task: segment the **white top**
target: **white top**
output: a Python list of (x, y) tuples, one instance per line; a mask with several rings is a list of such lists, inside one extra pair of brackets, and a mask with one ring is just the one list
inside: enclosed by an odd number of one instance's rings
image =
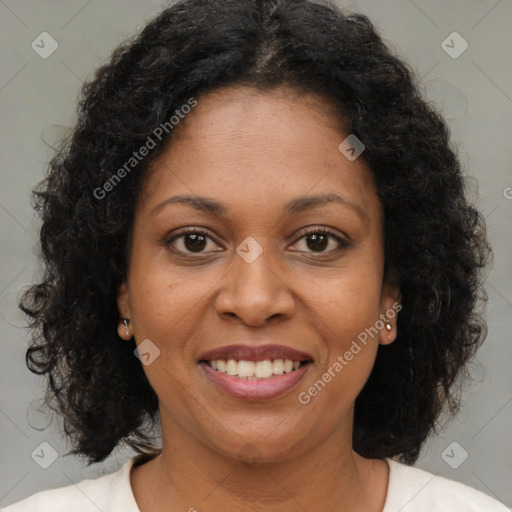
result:
[[(506, 506), (478, 490), (461, 483), (386, 458), (390, 470), (387, 496), (383, 512), (510, 512)], [(5, 508), (1, 512), (96, 512), (100, 510), (106, 512), (141, 512), (136, 503), (130, 483), (130, 471), (135, 458), (127, 462), (116, 472), (93, 479), (83, 480), (76, 485), (71, 485), (55, 489), (38, 492), (27, 498)]]

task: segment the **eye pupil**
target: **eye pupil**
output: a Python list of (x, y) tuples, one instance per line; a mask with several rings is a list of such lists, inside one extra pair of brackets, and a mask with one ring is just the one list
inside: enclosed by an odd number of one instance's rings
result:
[[(192, 233), (185, 235), (184, 240), (184, 244), (187, 249), (193, 252), (195, 251), (200, 252), (204, 247), (206, 239), (205, 235)], [(187, 242), (192, 241), (192, 244)]]
[(327, 247), (328, 243), (328, 236), (327, 236), (323, 234), (312, 234), (308, 236), (308, 240), (313, 240), (313, 246), (310, 246), (312, 245), (308, 243), (308, 247), (312, 249), (317, 249), (321, 251), (325, 249)]

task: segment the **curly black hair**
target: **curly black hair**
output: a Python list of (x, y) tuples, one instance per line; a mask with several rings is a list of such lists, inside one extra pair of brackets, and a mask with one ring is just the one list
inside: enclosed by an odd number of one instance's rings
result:
[(300, 0), (185, 0), (167, 7), (137, 34), (114, 50), (110, 58), (81, 89), (76, 126), (51, 160), (45, 180), (33, 189), (32, 204), (43, 220), (40, 232), (43, 278), (25, 291), (19, 303), (33, 335), (25, 358), (30, 371), (47, 376), (46, 403), (63, 417), (64, 431), (74, 446), (72, 452), (86, 457), (90, 463), (104, 460), (120, 442), (143, 454), (157, 453), (148, 431), (158, 423), (158, 399), (134, 353), (135, 341), (127, 343), (117, 336), (116, 290), (126, 280), (128, 250), (136, 205), (152, 162), (161, 154), (174, 133), (169, 129), (156, 148), (104, 194), (97, 193), (149, 138), (182, 105), (212, 90), (239, 84), (266, 91), (283, 86), (329, 98), (339, 107), (339, 118), (366, 146), (362, 156), (373, 172), (384, 211), (385, 275), (392, 269), (398, 278), (402, 299), (395, 343), (380, 347), (370, 377), (355, 402), (353, 450), (368, 458), (394, 457), (404, 463), (413, 464), (429, 434), (436, 431), (442, 412), (456, 413), (460, 407), (460, 388), (469, 362), (488, 333), (482, 306), (487, 299), (481, 270), (493, 253), (486, 239), (484, 218), (466, 199), (466, 184), (444, 120), (421, 95), (413, 70), (386, 45), (366, 15), (344, 12), (331, 2)]

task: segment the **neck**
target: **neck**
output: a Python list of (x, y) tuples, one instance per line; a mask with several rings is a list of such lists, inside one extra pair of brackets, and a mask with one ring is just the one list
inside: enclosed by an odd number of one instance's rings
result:
[(357, 512), (381, 512), (385, 501), (388, 479), (388, 469), (385, 461), (362, 458), (352, 450), (352, 429), (339, 429), (310, 450), (281, 457), (277, 460), (251, 460), (251, 450), (247, 446), (245, 461), (238, 460), (232, 456), (224, 455), (200, 442), (194, 437), (174, 424), (165, 425), (162, 419), (162, 453), (151, 461), (132, 470), (132, 486), (136, 500), (142, 512), (182, 510), (193, 511), (208, 510), (212, 512), (247, 508), (250, 503), (250, 511), (261, 512), (275, 511), (286, 512), (301, 510)]

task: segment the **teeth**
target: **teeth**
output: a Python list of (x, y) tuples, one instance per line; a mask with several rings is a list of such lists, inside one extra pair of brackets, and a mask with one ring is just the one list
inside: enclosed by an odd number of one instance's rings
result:
[(251, 361), (245, 361), (243, 360), (238, 362), (238, 370), (237, 375), (241, 377), (251, 377), (255, 375), (255, 366), (256, 366), (255, 362)]
[[(272, 368), (272, 361), (270, 360), (263, 360), (265, 361), (260, 361), (255, 364), (255, 371), (254, 375), (259, 378), (267, 378), (271, 377), (273, 373)], [(240, 361), (239, 365), (240, 367), (240, 364), (244, 361)]]
[(228, 359), (226, 369), (226, 374), (234, 376), (238, 374), (238, 363), (236, 360), (232, 359)]
[(296, 361), (279, 359), (269, 360), (271, 359), (256, 362), (245, 360), (238, 361), (233, 359), (224, 360), (220, 359), (218, 360), (212, 360), (208, 362), (211, 367), (219, 372), (249, 380), (269, 378), (273, 376), (277, 376), (297, 370), (300, 366), (300, 361)]
[(282, 375), (284, 371), (284, 367), (283, 360), (281, 359), (277, 359), (272, 361), (272, 371), (274, 375)]

